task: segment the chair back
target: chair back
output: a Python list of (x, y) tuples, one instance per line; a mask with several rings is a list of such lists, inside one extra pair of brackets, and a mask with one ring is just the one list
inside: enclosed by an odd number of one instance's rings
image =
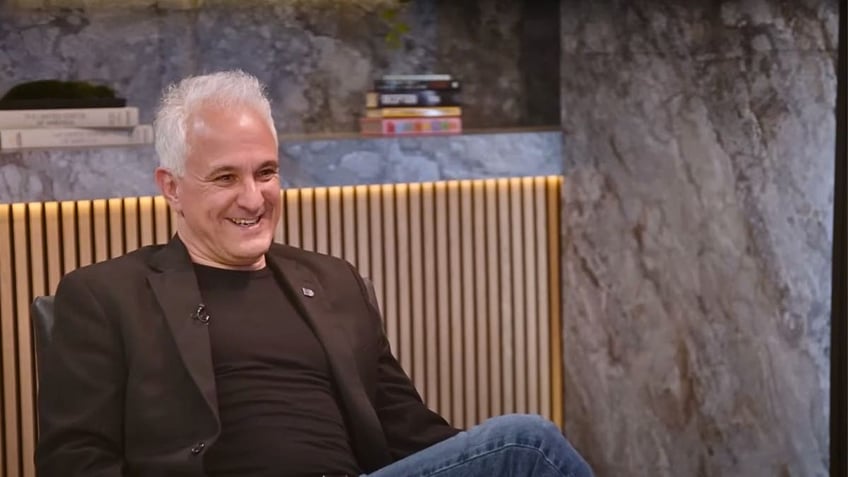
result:
[(45, 352), (51, 341), (54, 321), (54, 296), (40, 296), (35, 298), (31, 306), (31, 321), (36, 347), (36, 369), (43, 361)]

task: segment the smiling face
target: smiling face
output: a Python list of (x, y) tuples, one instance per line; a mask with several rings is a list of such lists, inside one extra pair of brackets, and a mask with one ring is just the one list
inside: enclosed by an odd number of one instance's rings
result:
[(265, 265), (265, 253), (269, 250), (280, 215), (280, 188), (277, 146), (273, 135), (264, 119), (248, 106), (222, 107), (204, 106), (190, 116), (187, 124), (186, 137), (188, 148), (183, 176), (179, 177), (162, 168), (156, 170), (157, 183), (178, 217), (177, 232), (195, 263), (230, 269), (262, 269)]

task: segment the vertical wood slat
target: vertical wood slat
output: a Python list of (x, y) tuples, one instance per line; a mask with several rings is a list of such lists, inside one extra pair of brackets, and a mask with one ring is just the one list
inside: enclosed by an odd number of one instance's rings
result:
[(313, 250), (322, 254), (329, 254), (330, 249), (329, 242), (329, 233), (328, 229), (329, 215), (328, 192), (326, 188), (318, 188), (313, 191), (312, 198), (313, 196), (314, 231), (314, 246)]
[(382, 198), (381, 187), (377, 185), (368, 186), (368, 204), (367, 213), (368, 235), (368, 239), (366, 248), (367, 252), (367, 256), (366, 260), (370, 263), (370, 276), (374, 285), (377, 298), (380, 309), (384, 317), (388, 314), (386, 310), (386, 305), (383, 260), (384, 254)]
[(45, 224), (45, 236), (47, 268), (47, 280), (46, 284), (47, 288), (46, 294), (53, 294), (62, 275), (62, 236), (60, 226), (60, 205), (56, 202), (48, 202), (44, 204)]
[(145, 246), (155, 244), (154, 213), (154, 201), (153, 197), (141, 197), (138, 201), (139, 225), (139, 233), (140, 239), (139, 246)]
[(551, 419), (563, 429), (565, 425), (563, 386), (563, 363), (561, 301), (560, 258), (561, 254), (560, 245), (561, 224), (560, 219), (560, 207), (563, 184), (561, 179), (547, 181), (547, 220), (545, 221), (548, 238), (548, 250), (546, 255), (549, 267), (547, 282), (549, 287), (550, 329), (550, 361), (551, 366), (550, 381), (552, 401)]
[(410, 237), (409, 188), (407, 184), (399, 184), (394, 187), (395, 193), (395, 216), (396, 267), (396, 292), (398, 296), (397, 303), (397, 329), (396, 333), (398, 357), (402, 365), (417, 386), (421, 386), (423, 376), (413, 360), (412, 325), (413, 316), (412, 303), (411, 273), (413, 273), (411, 256)]
[(476, 364), (472, 372), (476, 375), (478, 421), (490, 415), (490, 386), (489, 375), (490, 371), (489, 350), (489, 329), (491, 324), (487, 299), (488, 271), (485, 239), (488, 232), (486, 228), (486, 181), (474, 181), (473, 186), (473, 196), (471, 200), (473, 208), (471, 214), (474, 220), (467, 220), (472, 226), (474, 232), (473, 241), (473, 298), (476, 310), (476, 319), (472, 320), (476, 339)]
[(459, 186), (457, 182), (449, 182), (447, 189), (447, 203), (448, 249), (449, 253), (448, 272), (449, 289), (448, 289), (450, 325), (451, 381), (452, 414), (455, 423), (461, 426), (465, 425), (464, 400), (461, 391), (463, 389), (464, 371), (461, 357), (463, 344), (462, 338), (463, 332), (461, 266), (460, 208)]
[(7, 445), (7, 441), (10, 441), (9, 430), (13, 428), (11, 420), (11, 416), (7, 416), (7, 409), (6, 404), (13, 398), (6, 395), (14, 391), (13, 384), (9, 382), (12, 375), (8, 368), (15, 362), (15, 341), (9, 338), (13, 335), (9, 329), (15, 325), (12, 319), (14, 311), (13, 298), (15, 286), (15, 278), (12, 273), (11, 228), (13, 220), (11, 212), (11, 206), (7, 204), (0, 204), (0, 370), (2, 374), (0, 381), (0, 408), (3, 412), (0, 416), (0, 467), (0, 473), (10, 475), (9, 465), (10, 460), (7, 455), (14, 456)]
[(522, 224), (523, 206), (521, 184), (521, 179), (515, 178), (509, 180), (512, 241), (511, 253), (512, 267), (512, 292), (514, 299), (512, 322), (514, 345), (515, 368), (514, 383), (516, 412), (527, 413), (527, 376), (526, 331), (527, 324), (524, 309), (525, 301), (524, 286), (525, 278), (523, 258), (523, 235)]
[[(274, 239), (294, 245), (300, 242), (350, 260), (373, 281), (393, 347), (427, 403), (456, 425), (469, 426), (494, 415), (520, 411), (538, 412), (563, 426), (562, 365), (559, 275), (559, 205), (562, 178), (534, 178), (312, 189), (282, 191), (283, 220)], [(146, 244), (167, 242), (174, 232), (175, 220), (163, 197), (145, 197), (109, 200), (0, 205), (0, 337), (2, 366), (0, 454), (0, 473), (32, 477), (32, 453), (35, 441), (35, 373), (28, 307), (34, 295), (52, 294), (61, 275), (81, 266), (126, 253)]]
[(465, 405), (464, 411), (466, 428), (472, 426), (478, 422), (477, 409), (476, 367), (477, 367), (475, 320), (476, 312), (474, 304), (475, 282), (474, 270), (473, 213), (472, 209), (473, 191), (472, 181), (464, 180), (459, 183), (459, 210), (461, 246), (461, 258), (459, 262), (461, 269), (457, 291), (461, 293), (462, 310), (458, 317), (463, 323), (462, 330), (462, 353), (459, 362), (463, 363), (463, 377), (464, 385), (460, 392)]
[(498, 212), (497, 223), (498, 229), (500, 270), (498, 296), (500, 298), (498, 304), (501, 352), (501, 374), (502, 393), (501, 400), (503, 413), (516, 413), (514, 386), (515, 378), (515, 356), (512, 325), (514, 321), (513, 306), (513, 297), (511, 291), (513, 276), (511, 254), (512, 233), (509, 195), (510, 195), (509, 181), (504, 179), (498, 181), (496, 195)]
[(375, 252), (383, 256), (384, 321), (388, 339), (396, 356), (398, 355), (398, 303), (396, 239), (395, 188), (390, 188), (380, 187), (380, 199), (382, 210), (380, 220), (382, 224), (382, 250)]
[(15, 258), (17, 254), (14, 243), (17, 229), (24, 226), (25, 204), (14, 204), (10, 206), (4, 206), (4, 211), (7, 218), (2, 225), (2, 236), (0, 242), (2, 249), (2, 277), (5, 286), (1, 296), (3, 317), (0, 321), (0, 337), (2, 337), (3, 407), (3, 433), (5, 475), (16, 475), (21, 472), (20, 437), (18, 433), (20, 415), (18, 409), (18, 401), (24, 397), (18, 387), (17, 374), (18, 357), (26, 351), (20, 349), (16, 334), (17, 323), (16, 306), (19, 282), (26, 288), (26, 277), (20, 277), (16, 274), (18, 270)]
[(449, 259), (448, 232), (448, 211), (447, 196), (448, 186), (444, 183), (436, 183), (434, 193), (435, 204), (436, 240), (436, 279), (437, 287), (436, 294), (438, 357), (439, 397), (437, 409), (449, 422), (455, 422), (451, 404), (451, 349), (450, 332), (449, 271), (448, 267)]
[(27, 275), (29, 279), (29, 287), (18, 287), (16, 296), (17, 308), (17, 336), (19, 352), (17, 356), (18, 362), (18, 381), (20, 397), (19, 402), (22, 474), (27, 475), (34, 475), (34, 462), (30, 456), (34, 455), (34, 449), (36, 429), (35, 406), (35, 372), (33, 355), (31, 327), (29, 325), (29, 309), (26, 305), (34, 294), (45, 295), (45, 267), (45, 246), (42, 233), (43, 203), (29, 203), (27, 207), (26, 223), (21, 227), (16, 227), (14, 239), (16, 278), (19, 284)]
[(539, 369), (540, 365), (538, 361), (539, 347), (538, 329), (537, 284), (536, 243), (535, 237), (539, 232), (535, 224), (535, 200), (532, 178), (521, 179), (522, 207), (523, 223), (521, 227), (524, 233), (522, 240), (523, 257), (521, 260), (525, 270), (524, 278), (525, 316), (524, 322), (526, 327), (525, 342), (525, 351), (527, 371), (526, 381), (527, 401), (526, 413), (540, 414), (539, 399)]
[(424, 317), (421, 325), (423, 329), (416, 329), (416, 336), (423, 337), (425, 344), (423, 351), (425, 356), (426, 380), (424, 389), (420, 391), (425, 400), (432, 405), (436, 405), (439, 401), (438, 360), (437, 335), (438, 328), (437, 313), (436, 274), (436, 254), (434, 185), (430, 183), (420, 184), (421, 220), (420, 232), (421, 236), (421, 251), (423, 263), (423, 274), (420, 282), (416, 286), (423, 290)]
[(501, 330), (499, 313), (501, 309), (500, 298), (500, 267), (502, 258), (499, 240), (498, 214), (498, 181), (491, 179), (484, 182), (486, 207), (485, 214), (486, 254), (485, 260), (487, 267), (486, 275), (488, 279), (486, 284), (487, 292), (487, 305), (489, 312), (487, 316), (488, 336), (490, 366), (489, 373), (490, 378), (489, 395), (490, 415), (499, 415), (503, 413), (502, 354)]

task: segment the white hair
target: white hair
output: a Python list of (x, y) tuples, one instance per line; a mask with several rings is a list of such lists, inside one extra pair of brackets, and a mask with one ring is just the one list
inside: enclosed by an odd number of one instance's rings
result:
[(155, 136), (155, 148), (159, 158), (160, 166), (179, 176), (183, 175), (185, 168), (185, 160), (189, 152), (186, 138), (187, 124), (189, 116), (202, 106), (208, 105), (228, 107), (235, 105), (245, 105), (251, 107), (264, 118), (277, 142), (277, 135), (273, 120), (269, 101), (265, 94), (265, 88), (257, 78), (240, 70), (234, 70), (184, 78), (179, 83), (170, 85), (163, 96), (154, 121)]

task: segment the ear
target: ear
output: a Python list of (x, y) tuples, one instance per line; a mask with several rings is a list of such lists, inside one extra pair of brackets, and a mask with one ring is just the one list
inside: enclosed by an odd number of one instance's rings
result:
[(162, 194), (167, 201), (174, 212), (180, 214), (181, 212), (181, 206), (179, 198), (179, 185), (176, 177), (170, 170), (160, 167), (155, 170), (155, 180)]

